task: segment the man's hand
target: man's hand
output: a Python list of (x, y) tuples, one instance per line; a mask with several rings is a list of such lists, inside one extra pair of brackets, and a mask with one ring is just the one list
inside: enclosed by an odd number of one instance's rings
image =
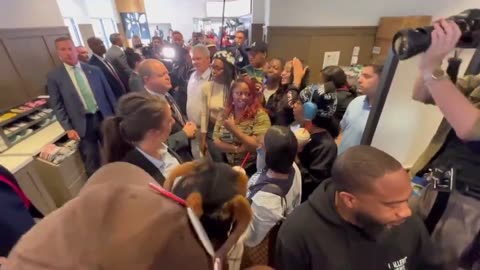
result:
[(183, 128), (183, 131), (186, 133), (187, 137), (187, 138), (191, 139), (195, 138), (196, 133), (197, 129), (195, 123), (191, 122), (187, 122)]
[(460, 29), (456, 23), (452, 21), (447, 21), (443, 19), (434, 23), (434, 29), (431, 34), (431, 38), (432, 42), (429, 48), (422, 56), (419, 67), (422, 72), (431, 72), (435, 69), (441, 66), (443, 60), (449, 53), (455, 49), (458, 42), (462, 34)]
[(70, 140), (79, 141), (80, 141), (80, 137), (78, 133), (74, 130), (68, 130), (67, 133), (67, 135)]
[(299, 59), (295, 57), (292, 61), (293, 73), (293, 83), (296, 87), (300, 87), (300, 85), (308, 69), (308, 66), (303, 67), (303, 65)]

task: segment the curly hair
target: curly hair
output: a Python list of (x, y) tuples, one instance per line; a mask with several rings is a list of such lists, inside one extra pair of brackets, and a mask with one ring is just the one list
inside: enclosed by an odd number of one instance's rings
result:
[(241, 84), (246, 84), (249, 90), (250, 95), (250, 99), (244, 111), (241, 116), (237, 121), (240, 122), (248, 120), (254, 119), (256, 115), (259, 110), (264, 110), (259, 99), (259, 95), (257, 93), (256, 84), (259, 82), (255, 79), (250, 79), (243, 77), (234, 81), (230, 89), (225, 110), (225, 118), (228, 118), (234, 110), (233, 97), (234, 93), (234, 89)]

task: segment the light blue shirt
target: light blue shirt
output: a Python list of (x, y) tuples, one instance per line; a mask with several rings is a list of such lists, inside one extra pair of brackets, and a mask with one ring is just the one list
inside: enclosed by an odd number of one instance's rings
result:
[(163, 144), (163, 147), (159, 150), (161, 159), (158, 159), (144, 152), (144, 151), (137, 147), (136, 149), (146, 157), (154, 166), (158, 168), (164, 177), (168, 176), (170, 172), (172, 169), (180, 164), (178, 160), (168, 152), (168, 150), (167, 145)]
[(344, 115), (340, 124), (343, 131), (342, 135), (342, 139), (340, 144), (338, 148), (338, 154), (340, 154), (349, 148), (360, 144), (363, 134), (369, 115), (371, 108), (371, 106), (368, 101), (367, 97), (364, 95), (358, 97), (351, 101)]

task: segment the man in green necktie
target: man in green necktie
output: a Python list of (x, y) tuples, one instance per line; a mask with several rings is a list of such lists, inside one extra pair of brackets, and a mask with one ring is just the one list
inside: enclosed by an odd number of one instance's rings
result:
[(78, 62), (78, 53), (72, 40), (67, 37), (62, 37), (55, 40), (55, 44), (58, 56), (63, 64), (51, 71), (48, 75), (48, 90), (50, 97), (50, 104), (56, 115), (59, 122), (66, 131), (69, 139), (79, 141), (79, 150), (85, 165), (86, 171), (89, 176), (95, 172), (100, 166), (100, 153), (99, 148), (101, 135), (100, 132), (101, 123), (105, 117), (113, 115), (116, 99), (104, 75), (99, 68)]

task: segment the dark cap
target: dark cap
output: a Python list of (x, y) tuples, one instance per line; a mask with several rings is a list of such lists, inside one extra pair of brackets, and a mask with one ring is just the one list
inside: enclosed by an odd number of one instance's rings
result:
[(268, 49), (268, 45), (265, 42), (261, 41), (256, 41), (258, 42), (253, 42), (250, 47), (246, 48), (247, 53), (249, 51), (259, 52), (266, 53), (267, 53)]

